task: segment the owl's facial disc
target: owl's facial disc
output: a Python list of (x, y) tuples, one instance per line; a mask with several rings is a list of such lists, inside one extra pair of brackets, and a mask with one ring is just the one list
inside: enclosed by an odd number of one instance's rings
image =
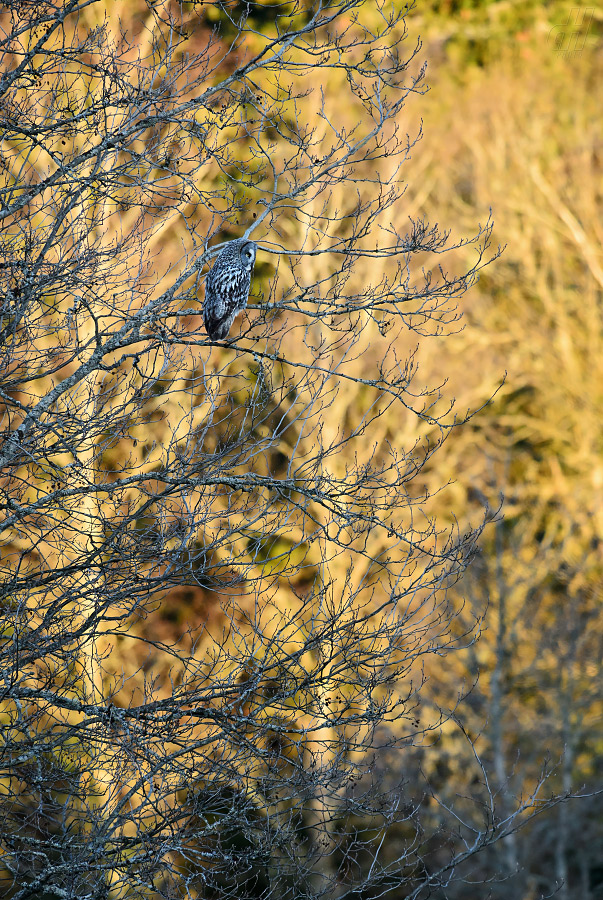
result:
[(249, 265), (253, 265), (255, 258), (255, 246), (250, 243), (245, 246), (242, 251), (242, 259), (245, 264)]

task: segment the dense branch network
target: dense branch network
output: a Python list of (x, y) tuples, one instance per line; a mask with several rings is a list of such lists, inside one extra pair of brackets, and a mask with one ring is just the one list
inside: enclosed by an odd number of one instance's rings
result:
[[(491, 222), (461, 242), (420, 219), (404, 227), (403, 164), (419, 140), (403, 131), (406, 103), (424, 90), (416, 49), (402, 59), (407, 35), (403, 16), (357, 0), (282, 5), (138, 3), (138, 19), (118, 22), (95, 0), (65, 4), (12, 2), (0, 15), (2, 145), (0, 151), (1, 408), (0, 491), (2, 558), (0, 673), (6, 791), (0, 882), (12, 896), (103, 897), (374, 896), (398, 884), (418, 900), (481, 847), (501, 838), (538, 799), (525, 803), (503, 821), (479, 798), (462, 825), (474, 836), (442, 836), (457, 825), (451, 811), (432, 861), (421, 823), (419, 798), (405, 785), (376, 778), (378, 754), (411, 749), (443, 726), (443, 712), (419, 724), (423, 659), (473, 641), (475, 623), (463, 628), (447, 593), (473, 554), (480, 529), (465, 534), (430, 515), (421, 472), (470, 413), (457, 414), (446, 386), (421, 383), (414, 342), (422, 335), (443, 336), (458, 327), (458, 302), (490, 259)], [(222, 347), (209, 340), (202, 323), (202, 289), (210, 264), (231, 238), (252, 236), (259, 248), (249, 310)], [(477, 250), (474, 266), (449, 276), (439, 261), (471, 242)], [(378, 837), (389, 829), (399, 837), (396, 858), (384, 857)]]

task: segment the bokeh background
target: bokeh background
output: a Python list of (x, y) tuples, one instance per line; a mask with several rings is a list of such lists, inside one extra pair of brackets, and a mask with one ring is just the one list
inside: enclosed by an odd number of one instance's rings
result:
[[(603, 786), (603, 198), (603, 119), (600, 107), (603, 66), (603, 7), (557, 2), (450, 2), (418, 4), (407, 16), (409, 53), (418, 39), (423, 43), (412, 65), (427, 63), (428, 93), (411, 99), (399, 123), (402, 130), (424, 132), (403, 169), (405, 216), (436, 222), (456, 239), (469, 237), (493, 212), (494, 240), (505, 248), (463, 300), (460, 325), (441, 337), (408, 338), (408, 349), (418, 343), (417, 359), (425, 385), (445, 383), (458, 411), (479, 410), (468, 424), (453, 432), (416, 489), (433, 493), (429, 509), (441, 522), (458, 520), (461, 530), (490, 517), (476, 560), (455, 590), (460, 601), (459, 634), (479, 617), (481, 634), (463, 652), (425, 660), (427, 682), (421, 699), (427, 718), (463, 699), (452, 720), (425, 739), (424, 747), (388, 760), (383, 773), (393, 781), (423, 768), (439, 801), (450, 804), (475, 791), (475, 761), (463, 732), (471, 738), (499, 803), (511, 810), (534, 790), (544, 769), (549, 774), (547, 792), (573, 797), (468, 862), (462, 881), (448, 888), (448, 900), (492, 897), (529, 899), (553, 895), (569, 900), (603, 899), (603, 807), (595, 792)], [(145, 622), (148, 637), (174, 640), (193, 622), (208, 616), (208, 595), (188, 589), (173, 592)], [(405, 446), (417, 439), (416, 423), (380, 423)], [(275, 268), (259, 263), (254, 293), (266, 292)], [(426, 820), (437, 831), (440, 804), (423, 795)], [(343, 418), (354, 398), (340, 396), (328, 417)], [(475, 263), (474, 247), (457, 256), (458, 271)], [(264, 3), (255, 3), (256, 28), (261, 29)], [(126, 22), (134, 6), (123, 4), (120, 13)], [(176, 255), (180, 243), (175, 233), (169, 236)], [(392, 858), (396, 852), (396, 833), (390, 833)]]
[[(451, 379), (460, 408), (480, 406), (499, 388), (492, 402), (450, 440), (432, 476), (452, 481), (438, 501), (461, 518), (471, 519), (475, 505), (486, 500), (495, 508), (504, 496), (500, 520), (485, 531), (480, 556), (459, 587), (469, 607), (488, 602), (481, 639), (462, 657), (463, 667), (433, 673), (434, 698), (478, 679), (458, 714), (478, 738), (501, 792), (515, 798), (526, 792), (546, 757), (553, 767), (556, 790), (586, 794), (602, 785), (602, 520), (601, 339), (603, 332), (603, 120), (601, 115), (602, 35), (603, 9), (560, 3), (475, 3), (424, 4), (408, 20), (423, 38), (431, 92), (420, 101), (425, 137), (407, 169), (410, 214), (423, 213), (461, 235), (492, 206), (497, 241), (506, 245), (502, 257), (484, 273), (464, 304), (464, 330), (428, 352), (425, 368)], [(489, 889), (495, 897), (535, 897), (558, 890), (558, 896), (589, 899), (603, 896), (603, 822), (600, 799), (592, 798), (566, 803), (510, 840), (490, 863), (489, 877), (520, 867), (522, 876)], [(464, 771), (451, 740), (442, 739), (437, 763), (442, 791)], [(489, 896), (488, 889), (465, 888), (453, 896)]]
[[(447, 900), (529, 900), (554, 895), (566, 900), (603, 900), (603, 756), (603, 113), (603, 6), (512, 0), (420, 2), (407, 13), (409, 55), (420, 37), (422, 43), (411, 66), (427, 63), (428, 92), (411, 97), (398, 124), (402, 132), (423, 134), (400, 173), (406, 191), (397, 212), (450, 230), (453, 241), (469, 237), (493, 214), (495, 243), (505, 248), (462, 300), (462, 318), (441, 337), (400, 336), (401, 350), (416, 351), (421, 383), (445, 386), (460, 415), (475, 411), (469, 422), (455, 430), (417, 478), (415, 496), (429, 494), (428, 513), (464, 532), (488, 518), (475, 561), (454, 589), (459, 643), (466, 632), (466, 649), (424, 660), (425, 682), (417, 715), (434, 722), (442, 709), (456, 711), (441, 727), (428, 730), (422, 743), (383, 761), (383, 778), (411, 783), (419, 767), (427, 776), (433, 795), (409, 796), (409, 802), (424, 805), (423, 825), (435, 834), (433, 852), (445, 864), (446, 846), (437, 834), (442, 807), (476, 794), (476, 754), (501, 808), (515, 809), (535, 788), (544, 770), (549, 774), (546, 790), (563, 798), (554, 808), (467, 862), (461, 878), (444, 893)], [(207, 591), (182, 586), (162, 598), (136, 627), (151, 642), (189, 641), (189, 630), (220, 618), (218, 599)], [(108, 0), (81, 14), (87, 27), (108, 18), (145, 42), (143, 0)], [(177, 264), (187, 239), (171, 217), (165, 231), (157, 228), (150, 251), (160, 251), (163, 270)], [(142, 666), (169, 686), (168, 671), (147, 647), (139, 658), (115, 647), (112, 665), (132, 676)], [(428, 426), (388, 418), (385, 412), (379, 426), (391, 441), (408, 448), (429, 437)], [(208, 3), (190, 40), (191, 50), (203, 46), (221, 14)], [(259, 258), (253, 290), (255, 297), (269, 296), (276, 266)], [(329, 421), (342, 421), (362, 399), (341, 392), (328, 412)], [(166, 442), (165, 418), (148, 427), (137, 451)], [(463, 272), (475, 263), (475, 246), (459, 249), (454, 264)], [(273, 3), (248, 3), (257, 31)], [(359, 259), (353, 277), (368, 284), (372, 261)], [(227, 350), (210, 348), (214, 370), (225, 364)], [(277, 272), (284, 290), (293, 283), (284, 261)], [(389, 832), (392, 859), (404, 833)], [(367, 0), (363, 21), (369, 23), (373, 0)], [(338, 86), (322, 84), (327, 95)]]
[[(451, 483), (437, 498), (441, 509), (470, 522), (479, 504), (502, 505), (500, 519), (485, 530), (480, 556), (458, 588), (469, 609), (487, 608), (480, 639), (467, 652), (448, 659), (442, 671), (434, 660), (428, 690), (436, 703), (475, 683), (458, 713), (484, 756), (504, 803), (529, 792), (545, 759), (555, 771), (550, 782), (557, 791), (586, 794), (603, 786), (602, 690), (603, 624), (601, 583), (603, 555), (602, 386), (603, 282), (603, 121), (601, 110), (603, 8), (562, 3), (423, 3), (408, 17), (410, 31), (421, 35), (430, 91), (419, 103), (425, 134), (405, 172), (409, 215), (423, 214), (462, 237), (493, 208), (495, 238), (506, 248), (466, 298), (462, 332), (424, 347), (423, 374), (450, 379), (460, 410), (486, 405), (468, 425), (454, 434), (435, 463), (434, 479)], [(461, 886), (450, 897), (536, 897), (557, 891), (556, 896), (588, 900), (603, 896), (603, 822), (601, 799), (592, 797), (564, 803), (475, 864), (473, 876), (493, 878), (491, 886)], [(444, 794), (462, 793), (463, 751), (451, 733), (441, 739), (435, 765), (435, 778)], [(498, 884), (501, 874), (519, 867), (520, 876)]]

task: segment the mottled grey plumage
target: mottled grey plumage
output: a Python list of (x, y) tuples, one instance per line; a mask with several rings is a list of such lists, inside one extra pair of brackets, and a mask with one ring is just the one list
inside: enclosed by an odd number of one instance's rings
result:
[(238, 239), (229, 243), (218, 256), (206, 280), (204, 307), (204, 320), (207, 333), (212, 340), (224, 340), (228, 335), (236, 315), (246, 307), (256, 255), (257, 246), (255, 242), (244, 239)]

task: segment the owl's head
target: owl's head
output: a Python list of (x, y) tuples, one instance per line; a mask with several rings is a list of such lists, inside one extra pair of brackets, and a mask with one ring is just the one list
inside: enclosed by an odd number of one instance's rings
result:
[(244, 241), (240, 248), (240, 258), (242, 266), (247, 269), (252, 269), (254, 265), (256, 256), (257, 246), (255, 242), (251, 241)]

